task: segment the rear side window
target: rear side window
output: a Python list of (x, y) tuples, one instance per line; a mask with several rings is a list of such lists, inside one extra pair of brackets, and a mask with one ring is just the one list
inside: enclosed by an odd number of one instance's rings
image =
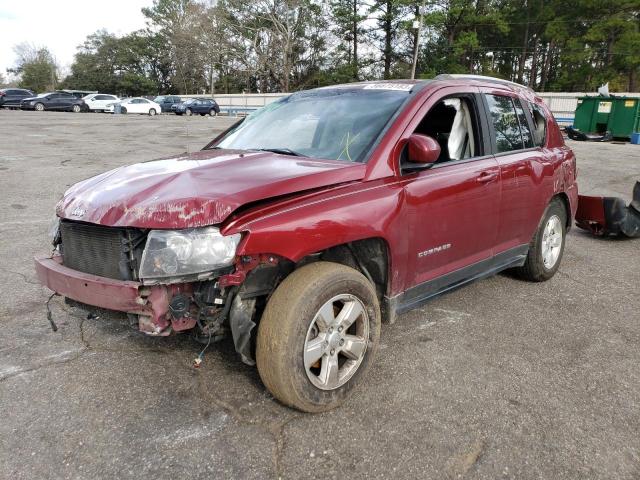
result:
[(523, 108), (520, 101), (516, 101), (514, 102), (522, 136), (524, 148), (531, 148), (534, 146), (532, 133), (530, 127), (527, 117)]
[(537, 147), (544, 147), (546, 140), (547, 123), (545, 114), (543, 110), (539, 105), (528, 103), (528, 107), (533, 121), (533, 125), (534, 129), (533, 133), (534, 145)]
[(523, 149), (523, 142), (518, 119), (512, 99), (510, 97), (493, 95), (485, 95), (488, 105), (492, 124), (495, 132), (497, 153), (501, 153), (506, 152)]

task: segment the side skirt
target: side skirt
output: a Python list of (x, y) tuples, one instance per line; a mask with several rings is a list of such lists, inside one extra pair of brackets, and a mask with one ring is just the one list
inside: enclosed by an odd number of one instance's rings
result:
[(524, 265), (529, 249), (529, 245), (521, 245), (500, 253), (492, 257), (434, 279), (415, 286), (393, 297), (384, 297), (383, 316), (386, 323), (394, 323), (397, 316), (422, 305), (433, 298), (461, 287), (474, 281), (492, 276), (506, 269)]

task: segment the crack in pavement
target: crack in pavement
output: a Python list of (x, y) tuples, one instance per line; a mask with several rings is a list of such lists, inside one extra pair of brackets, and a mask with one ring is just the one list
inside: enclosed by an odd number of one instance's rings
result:
[(39, 286), (41, 285), (38, 281), (30, 279), (27, 275), (20, 272), (13, 271), (7, 269), (6, 272), (16, 275), (21, 277), (25, 282), (26, 283)]
[(273, 439), (274, 444), (273, 448), (272, 459), (273, 467), (276, 480), (281, 479), (283, 474), (282, 456), (285, 443), (285, 430), (288, 425), (302, 416), (291, 412), (291, 416), (282, 421), (266, 421), (259, 418), (252, 418), (247, 416), (238, 408), (222, 399), (210, 390), (203, 382), (202, 376), (196, 375), (196, 386), (197, 390), (203, 397), (207, 398), (218, 407), (233, 418), (240, 423), (257, 427), (268, 433)]

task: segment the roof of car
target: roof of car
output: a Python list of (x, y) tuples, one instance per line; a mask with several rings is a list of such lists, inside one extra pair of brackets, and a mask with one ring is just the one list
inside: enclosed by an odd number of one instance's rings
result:
[(535, 94), (529, 87), (513, 82), (495, 77), (469, 74), (441, 74), (432, 79), (406, 79), (380, 80), (359, 82), (323, 87), (327, 89), (334, 88), (346, 88), (379, 89), (415, 91), (417, 86), (422, 87), (433, 82), (453, 82), (457, 84), (462, 83), (470, 84), (468, 83), (498, 86), (518, 93), (522, 93), (528, 96), (535, 96)]

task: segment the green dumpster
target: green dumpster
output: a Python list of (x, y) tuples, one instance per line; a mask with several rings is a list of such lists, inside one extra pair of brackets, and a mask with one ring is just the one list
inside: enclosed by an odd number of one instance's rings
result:
[(574, 123), (574, 128), (586, 133), (597, 133), (604, 134), (608, 129), (608, 125), (613, 103), (610, 97), (579, 97), (578, 104), (575, 114)]
[(574, 128), (586, 133), (594, 133), (603, 134), (608, 131), (616, 138), (629, 138), (633, 132), (640, 131), (640, 98), (609, 96), (611, 97), (592, 96), (579, 98), (574, 120)]
[(612, 133), (613, 137), (620, 138), (630, 138), (632, 133), (638, 131), (638, 125), (640, 121), (640, 98), (622, 97), (615, 97), (613, 100), (613, 107), (609, 117), (608, 130)]

